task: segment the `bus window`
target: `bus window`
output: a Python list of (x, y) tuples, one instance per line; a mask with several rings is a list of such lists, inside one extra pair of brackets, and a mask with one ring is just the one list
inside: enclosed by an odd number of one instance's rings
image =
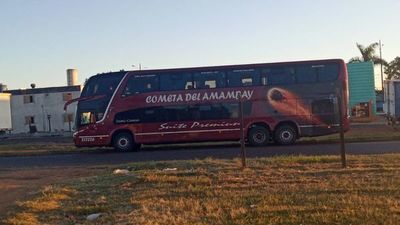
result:
[(106, 95), (108, 96), (113, 94), (115, 90), (122, 78), (124, 74), (125, 73), (115, 73), (115, 74), (102, 77), (94, 77), (90, 79), (86, 82), (81, 96), (84, 97), (100, 95)]
[(337, 113), (335, 114), (335, 107), (333, 101), (330, 99), (322, 99), (318, 100), (314, 100), (312, 103), (312, 114), (316, 116), (316, 117), (320, 123), (330, 124), (334, 124), (335, 122), (335, 116)]
[(217, 84), (216, 86), (216, 80), (207, 80), (204, 82), (205, 86), (204, 88), (207, 88), (205, 89), (210, 88), (216, 88)]
[(252, 86), (253, 84), (253, 79), (250, 77), (246, 78), (242, 78), (241, 80), (242, 86)]
[(192, 77), (190, 73), (169, 73), (167, 74), (161, 74), (159, 75), (160, 81), (160, 90), (164, 91), (175, 90), (179, 90), (190, 89), (188, 88), (192, 82)]
[(275, 67), (275, 68), (264, 69), (262, 72), (263, 76), (266, 76), (267, 84), (268, 85), (281, 85), (294, 84), (295, 82), (295, 75), (294, 77), (295, 70), (292, 68), (279, 67)]
[(123, 95), (129, 95), (143, 93), (147, 92), (158, 91), (159, 89), (158, 75), (136, 75), (130, 77), (124, 90)]
[(328, 82), (337, 80), (338, 78), (339, 69), (337, 64), (327, 64), (322, 67), (318, 68), (318, 78), (320, 82)]
[(316, 100), (312, 102), (312, 113), (315, 114), (333, 114), (334, 112), (334, 105), (331, 99), (323, 99), (321, 100)]
[(254, 86), (259, 85), (260, 75), (256, 70), (252, 69), (244, 69), (242, 70), (234, 70), (227, 73), (227, 85), (230, 87), (251, 86)]
[(223, 72), (216, 71), (212, 71), (210, 72), (204, 72), (196, 73), (193, 75), (194, 85), (196, 89), (216, 88), (222, 88), (226, 86), (225, 81), (225, 73)]
[(266, 74), (262, 74), (264, 75), (261, 75), (261, 85), (265, 86), (266, 84), (267, 86), (267, 78)]
[(296, 77), (297, 83), (303, 84), (304, 83), (313, 83), (317, 82), (317, 73), (316, 69), (309, 65), (303, 65), (305, 66), (300, 66), (296, 67)]
[(85, 125), (92, 124), (96, 122), (96, 118), (94, 114), (95, 113), (89, 112), (82, 112), (80, 115), (80, 125)]
[[(239, 112), (239, 105), (236, 103), (221, 103), (217, 104), (191, 105), (160, 106), (154, 107), (141, 108), (117, 113), (113, 122), (117, 124), (134, 123), (148, 123), (180, 121), (205, 120), (209, 120), (228, 119), (238, 118)], [(244, 103), (244, 115), (249, 115), (251, 108), (251, 102)]]
[(194, 86), (193, 81), (187, 81), (185, 87), (186, 90), (194, 89)]

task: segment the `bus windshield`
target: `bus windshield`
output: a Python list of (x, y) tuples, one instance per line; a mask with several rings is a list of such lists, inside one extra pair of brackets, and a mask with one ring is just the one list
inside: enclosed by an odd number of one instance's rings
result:
[(81, 97), (86, 97), (100, 95), (112, 95), (117, 87), (122, 78), (124, 74), (125, 73), (118, 73), (118, 74), (106, 76), (90, 78), (83, 89)]
[(102, 76), (95, 76), (89, 79), (86, 83), (81, 94), (81, 98), (94, 97), (78, 103), (77, 120), (77, 127), (84, 126), (93, 123), (102, 119), (108, 104), (113, 94), (117, 88), (125, 73), (126, 72), (116, 72), (118, 73), (113, 73)]

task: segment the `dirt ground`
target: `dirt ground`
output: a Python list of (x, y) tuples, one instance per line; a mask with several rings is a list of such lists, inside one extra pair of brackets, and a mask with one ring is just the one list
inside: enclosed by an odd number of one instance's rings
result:
[(74, 167), (52, 167), (46, 168), (35, 169), (35, 168), (12, 170), (0, 170), (0, 223), (10, 209), (15, 206), (16, 202), (26, 199), (35, 194), (43, 187), (75, 178), (90, 176), (99, 172), (105, 168), (92, 167), (94, 168)]

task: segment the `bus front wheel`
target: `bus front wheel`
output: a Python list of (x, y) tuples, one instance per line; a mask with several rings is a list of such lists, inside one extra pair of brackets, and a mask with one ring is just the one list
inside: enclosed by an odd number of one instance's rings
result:
[(277, 128), (274, 133), (274, 141), (279, 144), (282, 145), (289, 145), (293, 144), (296, 140), (297, 138), (297, 134), (296, 130), (293, 126), (289, 125), (282, 125)]
[(252, 128), (251, 128), (249, 132), (248, 139), (250, 145), (255, 146), (263, 146), (268, 144), (270, 137), (269, 131), (267, 128), (260, 126), (256, 126)]
[(126, 132), (124, 132), (117, 134), (114, 138), (113, 145), (115, 149), (122, 152), (126, 152), (136, 150), (138, 147), (139, 146), (135, 143), (131, 134)]

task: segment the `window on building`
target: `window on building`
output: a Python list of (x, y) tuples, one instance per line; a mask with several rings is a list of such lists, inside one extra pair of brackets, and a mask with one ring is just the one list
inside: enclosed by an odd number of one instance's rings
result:
[(35, 124), (35, 120), (34, 116), (25, 116), (25, 124), (28, 125)]
[(68, 101), (72, 100), (72, 93), (63, 93), (63, 101)]
[(23, 98), (24, 104), (33, 103), (34, 101), (34, 96), (32, 95), (25, 95)]

